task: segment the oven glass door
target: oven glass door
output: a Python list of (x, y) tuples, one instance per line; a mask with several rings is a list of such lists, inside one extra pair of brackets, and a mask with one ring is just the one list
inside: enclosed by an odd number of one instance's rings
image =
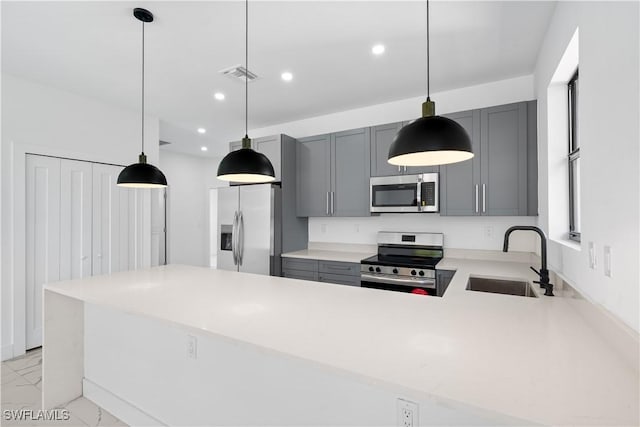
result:
[(430, 296), (438, 296), (437, 291), (435, 287), (435, 281), (433, 285), (422, 285), (410, 286), (398, 284), (377, 282), (369, 281), (363, 278), (361, 281), (361, 287), (366, 288), (378, 289), (397, 292), (410, 293), (419, 295)]

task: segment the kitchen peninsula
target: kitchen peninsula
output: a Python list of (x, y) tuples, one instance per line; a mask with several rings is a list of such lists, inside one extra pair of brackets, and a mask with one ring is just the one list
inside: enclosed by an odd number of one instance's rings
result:
[(527, 263), (445, 258), (441, 267), (457, 271), (444, 298), (438, 298), (179, 265), (172, 265), (46, 285), (44, 293), (43, 406), (53, 407), (82, 394), (129, 424), (146, 425), (396, 425), (398, 398), (418, 404), (420, 425), (520, 425), (524, 424), (637, 425), (639, 413), (637, 340), (590, 303), (558, 288), (556, 297), (528, 298), (466, 291), (469, 275), (508, 277), (531, 281), (536, 277)]

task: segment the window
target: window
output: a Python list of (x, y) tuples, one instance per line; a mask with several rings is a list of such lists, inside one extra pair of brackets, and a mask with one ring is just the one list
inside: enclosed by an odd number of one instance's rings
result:
[(579, 129), (579, 111), (578, 107), (579, 87), (579, 75), (577, 69), (575, 73), (568, 83), (568, 127), (569, 131), (568, 158), (569, 184), (569, 238), (576, 241), (580, 241), (581, 224), (580, 205), (580, 152)]

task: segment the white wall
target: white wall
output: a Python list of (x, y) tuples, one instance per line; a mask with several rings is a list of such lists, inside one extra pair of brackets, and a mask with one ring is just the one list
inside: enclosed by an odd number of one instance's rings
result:
[[(309, 241), (375, 244), (377, 231), (390, 230), (443, 232), (445, 236), (445, 246), (451, 248), (464, 248), (501, 250), (504, 231), (511, 225), (532, 225), (536, 223), (535, 217), (470, 217), (462, 218), (446, 217), (430, 214), (382, 215), (378, 217), (356, 218), (309, 218)], [(422, 96), (307, 119), (254, 130), (250, 133), (255, 137), (279, 133), (284, 133), (297, 138), (318, 134), (413, 119), (421, 115), (421, 105), (424, 100)], [(436, 103), (436, 111), (441, 114), (534, 99), (533, 76), (529, 75), (485, 84), (432, 94), (432, 98)], [(515, 233), (511, 247), (515, 250), (536, 252), (538, 238), (532, 233)]]
[[(296, 138), (357, 128), (414, 119), (421, 116), (421, 106), (425, 99), (423, 95), (418, 97), (364, 107), (296, 121), (251, 130), (249, 135), (253, 138), (283, 133)], [(431, 99), (436, 102), (436, 114), (442, 114), (515, 102), (535, 99), (533, 87), (533, 76), (529, 75), (510, 79), (443, 92), (431, 93)]]
[[(493, 250), (502, 250), (504, 233), (509, 226), (516, 225), (536, 225), (536, 217), (442, 217), (436, 214), (383, 214), (378, 217), (348, 218), (310, 218), (309, 225), (309, 241), (318, 242), (350, 243), (361, 244), (376, 244), (377, 231), (436, 232), (442, 232), (445, 236), (444, 244), (445, 248)], [(536, 252), (538, 239), (534, 233), (516, 232), (510, 238), (510, 250), (517, 251)]]
[(160, 166), (167, 178), (169, 185), (168, 195), (167, 236), (168, 245), (167, 249), (168, 263), (206, 266), (210, 266), (210, 189), (228, 185), (215, 177), (220, 158), (206, 158), (168, 151), (160, 150)]
[[(24, 222), (25, 152), (124, 165), (135, 162), (140, 151), (140, 111), (122, 109), (99, 101), (35, 83), (2, 73), (2, 186), (1, 190), (2, 200), (2, 359), (24, 353), (24, 261), (25, 226)], [(145, 131), (145, 150), (151, 163), (158, 163), (158, 119), (147, 116)], [(150, 219), (149, 200), (145, 200), (144, 218), (143, 261), (146, 266), (150, 261)]]
[[(640, 331), (639, 299), (640, 275), (640, 177), (638, 163), (640, 159), (640, 97), (639, 2), (560, 2), (557, 6), (538, 57), (535, 72), (535, 90), (538, 101), (539, 187), (540, 224), (547, 231), (557, 223), (557, 189), (566, 185), (566, 180), (553, 178), (561, 166), (554, 155), (558, 148), (555, 144), (563, 139), (556, 134), (556, 115), (548, 113), (555, 105), (554, 91), (549, 91), (553, 76), (574, 33), (579, 29), (579, 65), (580, 69), (579, 124), (582, 169), (581, 180), (582, 244), (573, 245), (551, 230), (554, 238), (549, 247), (551, 268), (561, 273), (572, 284), (594, 302), (601, 305), (636, 330)], [(612, 247), (612, 278), (605, 277), (603, 267), (603, 248), (606, 244)], [(595, 269), (589, 268), (587, 242), (595, 242), (597, 265)]]

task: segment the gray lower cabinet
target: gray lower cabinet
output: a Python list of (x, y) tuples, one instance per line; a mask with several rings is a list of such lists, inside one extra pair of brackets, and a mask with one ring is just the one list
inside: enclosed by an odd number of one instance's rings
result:
[(332, 261), (314, 260), (283, 257), (283, 276), (290, 278), (353, 286), (360, 286), (360, 263), (351, 263)]
[[(475, 155), (472, 160), (441, 167), (441, 205), (440, 214), (448, 216), (463, 215), (512, 216), (528, 215), (537, 210), (537, 187), (528, 180), (534, 175), (528, 169), (535, 166), (530, 159), (531, 145), (537, 142), (529, 140), (536, 135), (530, 129), (536, 126), (535, 117), (527, 110), (536, 108), (535, 101), (510, 104), (448, 115), (447, 116), (465, 127), (471, 138)], [(529, 195), (532, 191), (536, 196)]]
[(389, 149), (394, 140), (396, 135), (402, 127), (410, 123), (410, 121), (405, 121), (371, 127), (371, 176), (391, 176), (409, 174), (414, 174), (438, 172), (440, 166), (412, 167), (395, 166), (388, 163), (388, 155)]
[(299, 139), (296, 165), (297, 171), (297, 215), (304, 217), (341, 216), (369, 216), (369, 195), (368, 191), (370, 172), (370, 128), (363, 128), (347, 131)]

